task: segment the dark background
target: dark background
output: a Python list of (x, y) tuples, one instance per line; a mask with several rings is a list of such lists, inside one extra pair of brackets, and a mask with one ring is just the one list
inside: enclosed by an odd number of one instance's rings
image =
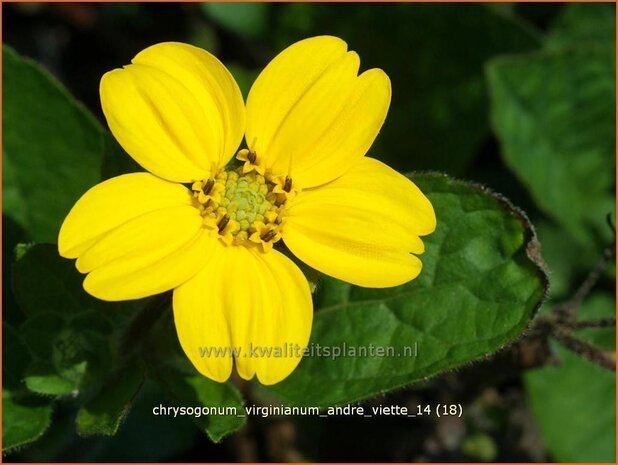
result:
[[(393, 82), (393, 101), (387, 122), (372, 152), (398, 170), (441, 170), (455, 176), (482, 182), (510, 198), (533, 218), (541, 216), (524, 187), (505, 166), (489, 124), (489, 103), (482, 70), (487, 58), (538, 49), (536, 38), (551, 26), (565, 6), (561, 4), (427, 5), (375, 4), (245, 4), (228, 11), (193, 3), (59, 4), (3, 4), (3, 36), (5, 43), (48, 68), (101, 121), (98, 82), (104, 72), (127, 63), (137, 52), (154, 43), (171, 40), (187, 42), (208, 49), (229, 66), (245, 93), (258, 72), (277, 52), (299, 38), (326, 33), (341, 36), (361, 57), (363, 67), (383, 67)], [(365, 403), (404, 405), (463, 403), (464, 417), (443, 419), (335, 418), (326, 419), (250, 418), (247, 427), (216, 445), (194, 427), (190, 418), (167, 419), (151, 415), (152, 407), (165, 402), (155, 384), (146, 386), (117, 436), (110, 438), (78, 438), (74, 431), (75, 410), (70, 399), (56, 405), (52, 428), (35, 444), (5, 456), (4, 461), (294, 461), (555, 461), (540, 436), (519, 375), (506, 369), (507, 362), (490, 360)], [(568, 285), (579, 281), (584, 274), (584, 267), (569, 277)], [(504, 28), (504, 17), (529, 33)], [(563, 287), (554, 298), (565, 298), (570, 286)], [(600, 286), (612, 291), (612, 281), (607, 279)]]

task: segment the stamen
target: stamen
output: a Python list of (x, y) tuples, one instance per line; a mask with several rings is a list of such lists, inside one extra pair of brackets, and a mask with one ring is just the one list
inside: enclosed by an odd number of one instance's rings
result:
[(272, 191), (275, 195), (274, 203), (278, 206), (288, 201), (296, 196), (300, 190), (295, 186), (291, 177), (287, 175), (278, 175), (271, 179), (272, 184), (273, 182)]
[(292, 179), (288, 176), (287, 175), (284, 182), (283, 189), (284, 191), (289, 193), (291, 189), (292, 185)]
[(275, 237), (277, 233), (276, 230), (271, 229), (261, 236), (261, 239), (266, 242), (270, 241), (271, 240)]
[(215, 180), (213, 179), (208, 179), (202, 188), (202, 192), (206, 195), (208, 195), (211, 191), (213, 187), (215, 184)]
[(224, 231), (225, 227), (226, 227), (230, 220), (230, 216), (226, 214), (221, 218), (221, 219), (217, 225), (218, 229), (218, 230), (220, 233)]
[(238, 151), (236, 157), (237, 159), (244, 162), (242, 169), (242, 174), (247, 174), (254, 171), (263, 176), (265, 173), (265, 165), (264, 165), (258, 161), (257, 153), (248, 149), (242, 149)]

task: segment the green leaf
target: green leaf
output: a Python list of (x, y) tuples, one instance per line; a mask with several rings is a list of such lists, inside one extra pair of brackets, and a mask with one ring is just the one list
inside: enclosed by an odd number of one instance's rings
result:
[(581, 48), (503, 58), (492, 61), (486, 69), (491, 92), (493, 126), (502, 146), (503, 155), (508, 165), (527, 187), (538, 206), (582, 243), (590, 243), (593, 238), (610, 234), (605, 222), (606, 214), (615, 211), (614, 191), (615, 177), (615, 48), (611, 46), (592, 46)]
[(31, 239), (40, 242), (52, 242), (56, 240), (62, 221), (77, 199), (89, 188), (98, 182), (103, 150), (103, 130), (93, 117), (45, 70), (31, 61), (23, 58), (7, 46), (3, 46), (3, 157), (4, 185), (8, 195), (3, 196), (3, 212), (12, 218), (27, 231)]
[(240, 395), (230, 384), (211, 381), (200, 374), (193, 374), (187, 375), (172, 371), (168, 371), (159, 377), (160, 384), (176, 406), (212, 407), (224, 409), (229, 406), (236, 414), (223, 414), (194, 416), (194, 420), (202, 431), (206, 433), (212, 441), (217, 442), (230, 433), (240, 428), (245, 422), (244, 416), (244, 409)]
[(392, 82), (393, 94), (388, 116), (371, 153), (399, 171), (430, 169), (447, 171), (451, 174), (460, 173), (469, 165), (489, 133), (488, 99), (483, 74), (484, 63), (494, 55), (534, 50), (540, 46), (537, 33), (518, 21), (499, 14), (482, 5), (422, 4), (386, 4), (304, 3), (282, 4), (273, 26), (276, 50), (280, 49), (299, 39), (314, 35), (331, 34), (345, 39), (350, 48), (360, 54), (363, 69), (378, 67), (384, 70)]
[(80, 435), (88, 436), (95, 435), (103, 435), (110, 436), (115, 435), (144, 382), (145, 373), (143, 363), (133, 363), (112, 374), (101, 387), (99, 392), (79, 409), (77, 416), (77, 430)]
[(2, 413), (2, 441), (3, 451), (8, 451), (35, 441), (46, 431), (50, 423), (52, 408), (49, 399), (38, 397), (27, 391), (22, 381), (24, 367), (29, 363), (30, 357), (27, 349), (17, 332), (11, 327), (5, 323), (3, 327), (3, 352), (11, 357), (5, 357), (3, 366)]
[[(77, 387), (75, 382), (65, 378), (57, 373), (55, 368), (51, 363), (39, 362), (33, 362), (27, 369), (25, 375), (25, 382), (28, 389), (33, 392), (46, 395), (57, 396), (68, 395), (75, 391)], [(83, 363), (81, 368), (83, 371)]]
[(34, 395), (26, 391), (14, 392), (3, 388), (2, 393), (2, 404), (3, 408), (2, 421), (2, 443), (3, 451), (9, 451), (13, 449), (30, 443), (37, 440), (46, 431), (50, 424), (52, 409), (49, 400)]
[(37, 244), (27, 249), (13, 267), (13, 288), (18, 304), (23, 311), (30, 315), (41, 312), (55, 312), (62, 315), (94, 309), (99, 309), (107, 304), (91, 296), (84, 291), (82, 285), (83, 277), (76, 269), (72, 260), (68, 260), (59, 256), (56, 245), (46, 244)]
[[(616, 400), (615, 396), (616, 380), (615, 374), (584, 360), (556, 344), (555, 349), (561, 362), (559, 366), (546, 367), (526, 373), (525, 383), (531, 406), (544, 442), (553, 459), (562, 462), (614, 462), (616, 450), (615, 443), (616, 433), (615, 424)], [(598, 294), (590, 297), (580, 310), (581, 319), (615, 316), (615, 300), (609, 295)], [(605, 329), (589, 329), (579, 332), (579, 336), (609, 350), (614, 350), (615, 342), (615, 331), (610, 327)]]
[(565, 5), (545, 40), (546, 47), (550, 49), (558, 49), (566, 47), (588, 45), (595, 43), (602, 45), (609, 45), (615, 43), (616, 32), (615, 15), (615, 5), (611, 3), (581, 3), (577, 2)]
[(110, 355), (111, 351), (108, 340), (108, 335), (111, 331), (111, 326), (99, 312), (86, 312), (74, 315), (61, 315), (49, 312), (43, 312), (35, 315), (27, 320), (21, 328), (23, 339), (33, 355), (34, 359), (25, 372), (25, 383), (31, 391), (48, 395), (64, 395), (79, 391), (92, 384), (96, 384), (107, 371), (110, 363)]
[[(531, 226), (525, 216), (502, 198), (477, 185), (468, 184), (437, 174), (418, 174), (411, 177), (432, 202), (437, 215), (437, 230), (425, 239), (426, 251), (422, 257), (423, 271), (416, 280), (398, 287), (387, 289), (368, 289), (351, 286), (332, 279), (324, 279), (319, 286), (310, 349), (314, 354), (304, 357), (296, 371), (287, 379), (271, 388), (274, 393), (295, 404), (325, 406), (356, 401), (418, 381), (495, 352), (520, 334), (536, 311), (546, 291), (547, 279), (539, 267), (540, 254)], [(317, 345), (330, 351), (345, 351), (348, 357), (317, 356)], [(361, 349), (370, 355), (370, 346), (379, 347), (387, 354), (390, 349), (395, 356), (360, 356)], [(356, 349), (356, 356), (351, 355), (350, 348)]]
[(267, 3), (254, 3), (250, 2), (242, 3), (227, 3), (211, 2), (199, 4), (204, 12), (204, 13), (224, 28), (242, 37), (249, 38), (258, 38), (264, 35), (268, 26), (268, 21), (271, 5)]

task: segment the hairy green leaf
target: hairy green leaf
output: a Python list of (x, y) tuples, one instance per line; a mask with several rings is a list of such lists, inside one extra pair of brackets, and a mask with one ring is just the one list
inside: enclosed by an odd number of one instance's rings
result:
[[(59, 396), (71, 394), (77, 387), (75, 382), (65, 378), (58, 374), (55, 368), (51, 363), (41, 362), (34, 362), (28, 366), (25, 375), (25, 382), (28, 389), (33, 392), (46, 395), (55, 396)], [(83, 365), (76, 367), (77, 370), (83, 370)]]
[[(546, 276), (539, 267), (540, 255), (532, 228), (525, 216), (502, 198), (478, 186), (457, 181), (442, 175), (421, 174), (411, 176), (432, 202), (437, 215), (437, 230), (425, 239), (426, 251), (422, 257), (423, 269), (419, 278), (402, 286), (386, 289), (368, 289), (351, 286), (332, 279), (325, 279), (319, 286), (314, 324), (309, 348), (314, 353), (303, 358), (299, 367), (289, 378), (270, 389), (293, 404), (324, 406), (351, 402), (415, 382), (496, 351), (520, 334), (540, 304), (546, 289)], [(380, 356), (375, 347), (381, 347), (385, 356)], [(318, 356), (318, 344), (324, 356)], [(349, 354), (352, 348), (356, 351), (355, 357)]]
[(3, 352), (11, 357), (5, 357), (3, 366), (2, 413), (2, 443), (3, 451), (9, 451), (13, 449), (30, 443), (38, 439), (47, 429), (51, 420), (52, 407), (49, 399), (37, 396), (27, 391), (22, 381), (24, 368), (29, 362), (30, 358), (28, 350), (15, 330), (5, 323), (3, 327)]
[(3, 408), (2, 423), (2, 441), (3, 451), (7, 451), (30, 443), (38, 439), (46, 431), (50, 424), (51, 420), (52, 407), (49, 400), (37, 396), (26, 391), (14, 392), (4, 388), (2, 391)]
[(116, 434), (121, 423), (128, 412), (144, 381), (145, 374), (143, 364), (136, 362), (117, 370), (105, 380), (98, 392), (79, 409), (77, 416), (77, 430), (79, 434), (84, 436), (99, 435), (111, 436)]

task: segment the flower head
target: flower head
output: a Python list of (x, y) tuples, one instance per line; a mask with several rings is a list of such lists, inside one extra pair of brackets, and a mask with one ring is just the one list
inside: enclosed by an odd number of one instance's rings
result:
[[(281, 52), (256, 79), (245, 105), (234, 78), (214, 56), (199, 48), (179, 43), (161, 43), (141, 51), (128, 66), (104, 74), (100, 88), (102, 105), (110, 130), (122, 146), (149, 173), (133, 173), (112, 178), (87, 191), (68, 214), (59, 234), (59, 254), (76, 259), (77, 270), (87, 274), (83, 285), (92, 296), (111, 301), (141, 298), (173, 289), (173, 310), (178, 337), (187, 356), (202, 374), (220, 382), (229, 378), (234, 362), (240, 377), (250, 380), (254, 375), (264, 384), (274, 384), (293, 372), (309, 340), (312, 318), (312, 298), (306, 277), (283, 251), (283, 243), (295, 256), (317, 270), (350, 283), (368, 287), (396, 286), (417, 277), (422, 267), (417, 255), (425, 251), (420, 237), (435, 230), (435, 216), (430, 202), (411, 181), (378, 161), (365, 156), (385, 119), (391, 97), (390, 82), (383, 70), (372, 69), (359, 74), (359, 57), (339, 38), (324, 36), (300, 41)], [(206, 348), (218, 348), (217, 356), (204, 356)], [(238, 150), (244, 134), (247, 147)], [(255, 348), (262, 348), (261, 356), (255, 356)]]

